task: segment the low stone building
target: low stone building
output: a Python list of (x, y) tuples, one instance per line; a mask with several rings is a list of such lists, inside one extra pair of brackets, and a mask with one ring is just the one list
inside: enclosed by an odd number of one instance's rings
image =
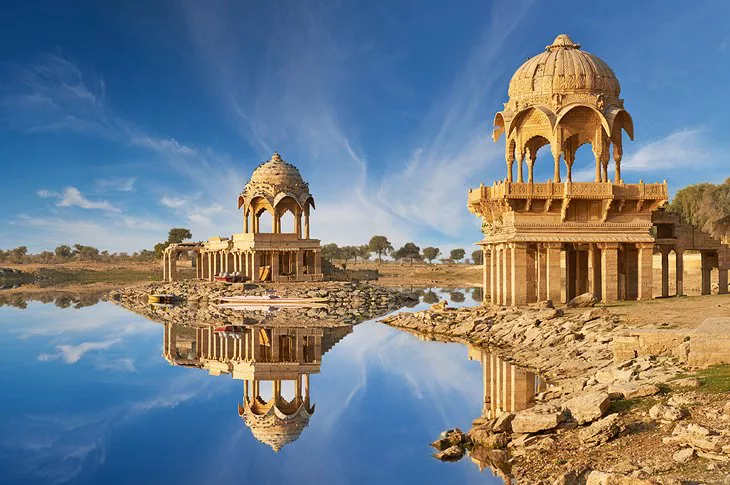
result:
[[(177, 278), (176, 261), (180, 252), (195, 252), (197, 278), (213, 281), (218, 276), (240, 281), (313, 281), (322, 279), (320, 240), (310, 238), (310, 214), (315, 205), (308, 186), (295, 166), (285, 162), (276, 151), (271, 159), (257, 167), (238, 199), (238, 207), (243, 213), (243, 233), (233, 234), (230, 238), (214, 237), (205, 242), (174, 244), (167, 247), (163, 256), (163, 275), (165, 280), (172, 281)], [(294, 226), (291, 232), (282, 231), (282, 219), (288, 212), (294, 217)], [(266, 213), (270, 215), (272, 220), (271, 232), (263, 232), (260, 218)]]
[[(709, 287), (709, 268), (719, 268), (720, 291), (726, 292), (730, 252), (718, 242), (695, 247), (694, 243), (676, 240), (680, 220), (658, 229), (663, 232), (657, 236), (655, 214), (668, 200), (667, 182), (625, 184), (621, 172), (624, 133), (634, 139), (633, 121), (620, 97), (620, 85), (612, 69), (598, 57), (584, 51), (563, 33), (542, 53), (526, 61), (514, 74), (509, 85), (509, 100), (494, 118), (493, 141), (505, 134), (507, 178), (468, 191), (468, 209), (482, 219), (484, 264), (485, 302), (504, 305), (522, 305), (542, 300), (567, 301), (582, 293), (591, 292), (597, 300), (608, 301), (652, 298), (653, 274), (652, 261), (658, 238), (663, 239), (661, 249), (687, 246), (703, 252), (703, 274), (708, 277), (702, 288)], [(573, 182), (573, 168), (578, 148), (585, 144), (591, 145), (595, 166), (593, 182)], [(535, 165), (539, 149), (549, 147), (553, 160), (552, 177), (544, 182), (535, 181)], [(609, 165), (612, 158), (614, 171), (613, 181), (609, 179)], [(665, 259), (664, 275), (668, 275), (668, 263)], [(669, 292), (665, 283), (662, 294)]]

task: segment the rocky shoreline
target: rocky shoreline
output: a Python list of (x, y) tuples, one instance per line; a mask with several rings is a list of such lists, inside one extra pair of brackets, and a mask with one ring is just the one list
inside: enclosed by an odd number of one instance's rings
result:
[(505, 360), (533, 370), (550, 383), (550, 387), (536, 395), (530, 407), (477, 417), (470, 431), (448, 430), (432, 444), (437, 449), (436, 458), (452, 462), (467, 455), (481, 467), (489, 467), (506, 481), (529, 484), (637, 484), (730, 483), (730, 404), (727, 393), (706, 393), (687, 367), (672, 355), (645, 356), (616, 362), (610, 345), (628, 328), (621, 318), (587, 301), (574, 303), (585, 308), (555, 308), (549, 302), (527, 308), (482, 307), (453, 309), (443, 304), (434, 305), (426, 311), (393, 315), (381, 320), (386, 324), (440, 340), (456, 340), (500, 354)]
[[(112, 291), (108, 295), (109, 300), (127, 309), (154, 321), (160, 322), (172, 320), (186, 323), (211, 324), (219, 325), (263, 322), (270, 324), (313, 326), (353, 324), (379, 317), (403, 307), (412, 306), (418, 303), (418, 297), (411, 293), (361, 282), (331, 282), (274, 284), (214, 283), (191, 281), (155, 282)], [(273, 314), (259, 311), (240, 311), (216, 307), (217, 300), (222, 297), (245, 295), (262, 295), (272, 290), (283, 298), (316, 298), (325, 300), (327, 304), (320, 307), (285, 309)], [(176, 304), (172, 306), (153, 306), (148, 303), (149, 294), (175, 294)]]

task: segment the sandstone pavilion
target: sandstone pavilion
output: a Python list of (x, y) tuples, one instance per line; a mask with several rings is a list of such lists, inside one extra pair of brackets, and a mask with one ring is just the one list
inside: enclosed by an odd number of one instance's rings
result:
[[(620, 96), (620, 84), (612, 69), (598, 57), (584, 51), (566, 35), (562, 33), (540, 54), (529, 59), (516, 70), (509, 84), (509, 99), (494, 117), (493, 140), (505, 137), (506, 178), (468, 191), (468, 209), (482, 219), (485, 302), (506, 305), (521, 305), (548, 299), (561, 302), (590, 291), (598, 300), (608, 301), (652, 298), (652, 264), (654, 251), (662, 254), (662, 296), (669, 296), (669, 253), (675, 252), (676, 295), (683, 294), (683, 253), (687, 250), (699, 251), (702, 256), (702, 294), (709, 294), (711, 289), (711, 271), (716, 268), (720, 292), (727, 293), (730, 249), (719, 241), (694, 229), (661, 208), (668, 200), (667, 183), (624, 183), (621, 170), (624, 135), (634, 140), (634, 123)], [(584, 143), (591, 146), (593, 157), (588, 170), (592, 182), (573, 181), (576, 152)], [(552, 167), (539, 167), (541, 173), (552, 174), (546, 181), (535, 181), (536, 159), (541, 148), (550, 151)], [(612, 164), (613, 178), (608, 176)]]
[[(243, 213), (243, 232), (227, 238), (213, 237), (206, 242), (173, 244), (167, 247), (163, 256), (163, 275), (166, 282), (177, 279), (176, 256), (182, 252), (195, 252), (196, 274), (198, 279), (213, 281), (217, 276), (242, 281), (313, 281), (322, 279), (320, 240), (310, 238), (310, 211), (315, 208), (314, 198), (309, 191), (309, 187), (295, 166), (285, 161), (276, 151), (271, 159), (257, 167), (238, 198), (238, 207)], [(293, 215), (294, 223), (293, 232), (283, 232), (282, 220), (288, 213)], [(272, 219), (271, 232), (262, 232), (261, 219), (266, 212)]]

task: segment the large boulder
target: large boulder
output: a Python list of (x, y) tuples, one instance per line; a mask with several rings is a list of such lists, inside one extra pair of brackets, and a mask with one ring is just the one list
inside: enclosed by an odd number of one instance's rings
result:
[(517, 434), (530, 433), (537, 433), (554, 429), (563, 421), (563, 416), (561, 412), (545, 410), (540, 411), (536, 410), (525, 410), (516, 414), (511, 424), (512, 432)]
[(590, 426), (580, 429), (579, 434), (579, 438), (582, 444), (589, 446), (597, 446), (606, 442), (616, 437), (620, 432), (620, 423), (618, 414), (614, 413), (591, 424)]
[(510, 413), (504, 413), (498, 416), (492, 427), (492, 432), (512, 432), (511, 424), (515, 416), (514, 414)]
[(631, 399), (652, 396), (660, 392), (660, 388), (654, 384), (634, 382), (630, 382), (626, 383), (618, 383), (609, 386), (608, 393), (613, 397), (621, 399)]
[(652, 480), (646, 480), (623, 475), (616, 473), (609, 473), (593, 470), (587, 475), (585, 485), (655, 485), (659, 483)]
[(582, 308), (593, 307), (597, 302), (592, 293), (586, 292), (571, 299), (566, 305), (570, 308)]
[(591, 422), (604, 416), (610, 405), (610, 398), (607, 392), (600, 391), (582, 394), (565, 402), (564, 406), (570, 413), (573, 418), (579, 425)]

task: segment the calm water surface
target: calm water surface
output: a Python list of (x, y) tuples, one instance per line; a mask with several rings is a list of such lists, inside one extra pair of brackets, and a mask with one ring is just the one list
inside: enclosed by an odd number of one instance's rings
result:
[[(259, 484), (502, 483), (487, 470), (482, 473), (467, 457), (458, 463), (442, 463), (432, 458), (429, 444), (442, 430), (457, 426), (466, 430), (483, 409), (482, 370), (479, 361), (469, 360), (464, 345), (425, 341), (373, 321), (359, 324), (324, 354), (319, 371), (310, 376), (310, 398), (316, 409), (298, 438), (275, 453), (270, 446), (257, 440), (238, 412), (244, 391), (243, 381), (226, 374), (217, 376), (195, 367), (172, 366), (163, 356), (165, 327), (106, 302), (80, 308), (61, 308), (52, 303), (28, 302), (26, 308), (0, 307), (0, 362), (4, 371), (0, 377), (0, 482), (23, 484), (72, 483), (234, 483), (255, 482)], [(475, 305), (470, 293), (435, 291), (439, 297), (452, 299), (454, 305)], [(427, 307), (422, 302), (415, 310)]]

